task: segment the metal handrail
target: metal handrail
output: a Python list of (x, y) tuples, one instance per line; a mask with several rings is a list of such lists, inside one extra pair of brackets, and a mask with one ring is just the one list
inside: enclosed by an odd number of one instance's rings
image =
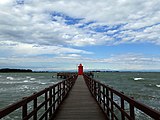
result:
[[(23, 120), (27, 120), (31, 118), (32, 118), (35, 120), (41, 120), (45, 118), (45, 120), (47, 120), (53, 117), (55, 114), (60, 105), (71, 89), (74, 84), (76, 79), (77, 79), (77, 75), (74, 75), (69, 78), (51, 86), (42, 90), (39, 92), (33, 94), (33, 95), (26, 97), (19, 101), (5, 108), (1, 109), (0, 110), (0, 119), (19, 109), (22, 109), (22, 113), (21, 118)], [(28, 105), (32, 102), (33, 102), (32, 111), (28, 111)], [(37, 113), (42, 109), (46, 110), (43, 112), (45, 113), (41, 113), (41, 116), (38, 116)], [(36, 101), (38, 101), (40, 97), (44, 98), (40, 103), (40, 104)]]
[[(135, 100), (112, 88), (99, 82), (100, 81), (95, 80), (84, 74), (84, 78), (87, 85), (94, 98), (95, 98), (99, 105), (102, 109), (106, 115), (108, 119), (115, 120), (113, 119), (120, 120), (118, 119), (125, 120), (125, 118), (126, 118), (130, 120), (135, 120), (136, 118), (136, 112), (134, 111), (138, 110), (144, 113), (151, 118), (156, 120), (160, 120), (160, 112), (153, 109)], [(119, 116), (118, 117), (115, 111), (116, 110), (118, 110), (119, 111), (121, 115)], [(127, 107), (125, 106), (128, 106), (128, 109), (126, 110)], [(117, 98), (116, 100), (114, 99)]]

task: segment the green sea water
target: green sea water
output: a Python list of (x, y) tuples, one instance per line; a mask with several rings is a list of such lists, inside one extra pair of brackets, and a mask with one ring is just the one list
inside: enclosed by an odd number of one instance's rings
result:
[(22, 99), (22, 98), (30, 95), (34, 93), (35, 92), (37, 92), (58, 82), (60, 80), (56, 78), (56, 73), (0, 73), (0, 108), (6, 107), (6, 106), (15, 102)]
[(155, 109), (160, 111), (160, 73), (158, 72), (101, 72), (99, 73), (95, 73), (95, 79), (100, 81), (119, 91), (124, 92), (124, 94), (134, 98), (134, 99), (151, 107), (154, 109)]
[[(100, 72), (98, 73), (94, 73), (95, 75), (94, 79), (98, 80), (105, 84), (110, 86), (119, 91), (121, 91), (125, 94), (131, 97), (134, 97), (134, 99), (143, 103), (159, 111), (160, 111), (160, 73), (156, 72), (104, 72)], [(0, 109), (5, 107), (17, 101), (22, 99), (22, 98), (30, 95), (36, 92), (54, 84), (60, 81), (61, 81), (61, 79), (57, 79), (56, 74), (57, 73), (0, 73)], [(13, 115), (9, 116), (2, 120), (18, 120), (20, 119), (18, 114), (14, 113)]]

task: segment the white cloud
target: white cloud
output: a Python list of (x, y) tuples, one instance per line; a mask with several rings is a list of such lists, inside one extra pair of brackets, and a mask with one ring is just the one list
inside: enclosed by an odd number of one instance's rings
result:
[(160, 69), (160, 56), (146, 56), (142, 54), (137, 54), (130, 53), (126, 54), (122, 54), (116, 55), (116, 54), (106, 58), (101, 59), (97, 59), (85, 58), (84, 62), (86, 65), (87, 66), (93, 66), (89, 69), (103, 69), (108, 70), (106, 69), (115, 70), (155, 70), (159, 71)]
[(0, 3), (0, 5), (5, 5), (11, 2), (13, 0), (1, 0)]
[[(53, 0), (55, 1), (48, 0), (25, 0), (20, 3), (22, 4), (17, 4), (16, 0), (0, 0), (0, 62), (4, 65), (8, 59), (14, 63), (19, 60), (20, 61), (37, 61), (42, 62), (41, 60), (53, 62), (57, 61), (72, 62), (81, 62), (82, 60), (94, 62), (115, 64), (124, 64), (124, 67), (130, 67), (130, 62), (134, 63), (131, 69), (142, 68), (146, 69), (144, 63), (149, 69), (149, 63), (153, 65), (157, 70), (159, 66), (158, 62), (159, 58), (153, 57), (155, 58), (128, 55), (115, 57), (115, 56), (105, 59), (98, 59), (86, 58), (82, 55), (87, 54), (94, 54), (89, 51), (81, 50), (81, 47), (89, 45), (91, 46), (96, 45), (114, 45), (126, 43), (146, 43), (146, 42), (155, 44), (160, 45), (160, 0), (116, 0), (86, 0)], [(76, 24), (72, 24), (70, 25), (66, 24), (66, 20), (65, 15), (74, 18), (83, 18)], [(44, 54), (56, 55), (52, 58), (47, 58), (43, 59), (38, 57)], [(51, 16), (54, 12), (62, 14), (62, 16)], [(158, 66), (154, 65), (153, 61), (158, 64)], [(102, 27), (106, 27), (103, 30)], [(35, 56), (31, 58), (28, 57)]]
[[(124, 30), (130, 33), (130, 30), (137, 29), (144, 27), (151, 26), (157, 23), (159, 23), (160, 19), (160, 7), (159, 9), (160, 2), (157, 0), (148, 1), (150, 0), (136, 0), (132, 1), (120, 0), (115, 1), (109, 0), (98, 0), (100, 1), (92, 0), (85, 1), (73, 0), (63, 0), (59, 1), (57, 0), (53, 1), (47, 0), (34, 0), (24, 1), (24, 4), (18, 6), (14, 0), (6, 0), (0, 3), (0, 40), (9, 40), (21, 42), (26, 43), (33, 43), (43, 45), (43, 44), (50, 45), (66, 45), (77, 46), (92, 45), (114, 43), (114, 38), (112, 36), (108, 36), (104, 33), (99, 33), (95, 31), (94, 32), (95, 35), (91, 35), (93, 31), (90, 28), (103, 25), (107, 25), (110, 27), (114, 25), (123, 24), (127, 24), (122, 28), (118, 31)], [(54, 12), (54, 11), (62, 13), (74, 18), (84, 18), (79, 25), (92, 21), (96, 22), (87, 27), (83, 28), (78, 28), (77, 25), (66, 25), (64, 17), (55, 17), (58, 21), (52, 21), (51, 18), (50, 13)], [(130, 37), (136, 37), (133, 42), (135, 41), (138, 42), (143, 40), (157, 44), (159, 44), (159, 36), (158, 38), (159, 31), (156, 31), (157, 33), (152, 29), (148, 35), (148, 36), (152, 35), (152, 38), (145, 39), (147, 33), (139, 32), (138, 37), (136, 32), (131, 33)], [(131, 42), (129, 37), (128, 39), (125, 33), (123, 33), (123, 40), (118, 43)], [(113, 33), (117, 30), (109, 30), (108, 33)], [(117, 34), (118, 37), (121, 37), (121, 34)]]
[(70, 48), (65, 47), (61, 46), (49, 46), (43, 45), (31, 44), (23, 43), (8, 41), (4, 41), (0, 43), (1, 48), (0, 49), (1, 53), (3, 51), (6, 55), (11, 54), (9, 55), (25, 56), (34, 56), (46, 54), (56, 55), (61, 54), (69, 54), (73, 55), (78, 54), (92, 54), (92, 52), (90, 52), (82, 50)]

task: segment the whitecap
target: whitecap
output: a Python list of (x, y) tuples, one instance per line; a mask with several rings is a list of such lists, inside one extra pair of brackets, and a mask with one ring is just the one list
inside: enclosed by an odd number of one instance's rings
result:
[(26, 76), (27, 80), (28, 79), (32, 78), (30, 76)]
[(51, 82), (51, 84), (55, 84), (55, 82)]
[(30, 80), (35, 80), (35, 78), (30, 78)]
[(141, 80), (144, 80), (144, 78), (132, 78), (136, 81)]
[(28, 86), (24, 86), (23, 85), (24, 89), (29, 89), (29, 87)]
[(25, 90), (30, 88), (26, 85), (22, 85), (21, 87), (17, 88), (17, 90)]
[(2, 84), (19, 84), (24, 82), (17, 82), (13, 81), (15, 82), (0, 82)]
[(45, 85), (47, 83), (40, 83), (41, 85)]
[(14, 80), (14, 78), (12, 77), (6, 77), (6, 79), (10, 80)]
[(22, 81), (25, 82), (25, 83), (30, 81), (27, 80)]
[(160, 85), (156, 85), (156, 87), (160, 87)]

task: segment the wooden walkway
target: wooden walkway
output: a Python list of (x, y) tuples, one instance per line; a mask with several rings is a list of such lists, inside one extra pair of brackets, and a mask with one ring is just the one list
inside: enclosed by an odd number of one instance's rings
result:
[(106, 118), (104, 114), (92, 96), (87, 87), (87, 85), (86, 85), (82, 75), (79, 75), (75, 83), (75, 84), (70, 92), (68, 96), (64, 101), (60, 107), (60, 109), (58, 111), (54, 120), (106, 120)]

